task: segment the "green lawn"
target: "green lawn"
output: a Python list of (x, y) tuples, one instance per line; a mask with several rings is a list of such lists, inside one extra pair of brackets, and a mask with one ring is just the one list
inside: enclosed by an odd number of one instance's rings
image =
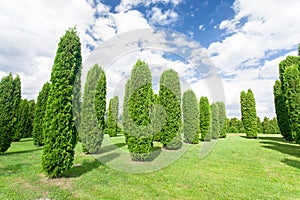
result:
[[(43, 174), (40, 164), (42, 149), (33, 145), (32, 139), (24, 139), (20, 142), (12, 144), (11, 148), (4, 154), (0, 156), (0, 199), (37, 199), (41, 198), (56, 199), (300, 199), (300, 145), (284, 142), (279, 135), (260, 135), (258, 140), (250, 140), (238, 135), (229, 134), (227, 138), (218, 140), (213, 149), (206, 157), (200, 159), (200, 152), (201, 144), (190, 146), (186, 153), (169, 166), (155, 172), (134, 174), (113, 169), (99, 162), (92, 155), (84, 155), (81, 151), (81, 146), (77, 145), (76, 149), (75, 166), (60, 179), (47, 179)], [(121, 148), (125, 149), (122, 136), (111, 140)], [(112, 162), (119, 155), (111, 155), (107, 161)], [(113, 152), (115, 148), (106, 148), (105, 153)], [(136, 165), (144, 165), (140, 163), (135, 163), (125, 159), (124, 162), (129, 162)], [(153, 160), (146, 163), (156, 162)]]

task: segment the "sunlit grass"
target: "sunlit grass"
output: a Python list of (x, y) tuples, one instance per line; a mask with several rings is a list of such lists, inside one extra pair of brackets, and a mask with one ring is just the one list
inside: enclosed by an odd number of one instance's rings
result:
[[(43, 175), (42, 168), (40, 164), (42, 151), (40, 147), (34, 146), (31, 139), (25, 139), (17, 143), (13, 143), (11, 148), (4, 154), (0, 156), (0, 199), (36, 199), (40, 198), (59, 199), (300, 199), (299, 179), (300, 175), (300, 145), (284, 142), (279, 135), (259, 135), (259, 139), (252, 140), (236, 135), (230, 135), (225, 139), (219, 139), (213, 150), (205, 158), (200, 158), (200, 152), (201, 144), (191, 146), (186, 153), (172, 164), (161, 170), (149, 173), (135, 174), (115, 170), (97, 161), (93, 156), (82, 154), (80, 143), (76, 148), (75, 166), (65, 174), (63, 178), (50, 180)], [(109, 140), (125, 150), (123, 137), (119, 137)]]

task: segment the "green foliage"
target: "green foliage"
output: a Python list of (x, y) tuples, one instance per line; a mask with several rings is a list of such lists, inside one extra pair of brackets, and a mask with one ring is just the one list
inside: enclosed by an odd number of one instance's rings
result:
[(259, 117), (257, 115), (257, 129), (258, 133), (263, 133), (263, 131), (262, 122), (261, 122)]
[(128, 108), (129, 109), (130, 91), (130, 87), (131, 79), (127, 80), (125, 87), (125, 90), (123, 102), (122, 122), (123, 128), (123, 132), (125, 137), (125, 141), (127, 145), (127, 140), (128, 136), (130, 133), (130, 129), (129, 112)]
[[(96, 94), (96, 90), (101, 91), (98, 87), (97, 83), (99, 83), (100, 75), (103, 71), (96, 63), (88, 72), (84, 89), (84, 93), (82, 107), (81, 112), (81, 123), (80, 127), (79, 136), (82, 142), (84, 151), (87, 153), (97, 153), (101, 146), (103, 139), (104, 129), (103, 124), (98, 123), (97, 113), (101, 113), (101, 111), (97, 112), (96, 109), (96, 98), (100, 98), (97, 101), (99, 108), (105, 104), (105, 98), (103, 98), (102, 94)], [(104, 83), (101, 87), (107, 87)], [(104, 119), (104, 114), (102, 109), (102, 116)]]
[(168, 69), (163, 72), (160, 79), (159, 98), (159, 103), (163, 108), (166, 114), (166, 120), (161, 130), (158, 134), (159, 141), (163, 144), (164, 148), (171, 149), (175, 150), (180, 148), (182, 144), (181, 139), (180, 129), (181, 125), (181, 95), (180, 82), (179, 77), (177, 72), (171, 69)]
[(35, 111), (35, 116), (33, 124), (33, 138), (34, 144), (40, 146), (44, 145), (43, 125), (44, 121), (45, 114), (48, 98), (49, 93), (50, 89), (50, 84), (51, 83), (47, 82), (43, 85), (41, 92), (40, 90), (37, 100)]
[(257, 138), (257, 118), (255, 101), (254, 96), (251, 89), (250, 90), (249, 88), (247, 93), (243, 91), (241, 93), (241, 100), (240, 98), (241, 107), (242, 121), (245, 129), (246, 135), (249, 138)]
[(227, 125), (226, 120), (226, 110), (224, 102), (217, 102), (219, 110), (219, 125), (220, 129), (219, 136), (221, 138), (226, 138)]
[(28, 138), (32, 137), (33, 128), (35, 115), (35, 101), (33, 100), (29, 100), (28, 103), (28, 122), (25, 130), (26, 130), (24, 134), (23, 133), (23, 138)]
[(78, 37), (75, 29), (69, 29), (60, 40), (56, 54), (50, 80), (51, 82), (50, 90), (47, 103), (43, 129), (44, 131), (44, 145), (42, 159), (42, 166), (48, 177), (57, 177), (72, 167), (74, 159), (74, 149), (77, 142), (77, 136), (75, 124), (75, 115), (73, 115), (73, 98), (75, 93), (77, 96), (80, 91), (76, 82), (78, 73), (80, 74), (81, 70), (81, 64), (82, 60), (81, 55), (81, 46), (79, 37)]
[(276, 117), (272, 118), (271, 121), (268, 117), (264, 117), (264, 119), (262, 123), (261, 122), (262, 126), (264, 135), (265, 134), (280, 134), (280, 132), (277, 122)]
[(274, 97), (275, 107), (276, 114), (279, 128), (281, 133), (286, 140), (291, 141), (293, 140), (293, 136), (292, 138), (290, 123), (288, 119), (288, 110), (287, 106), (285, 102), (284, 95), (282, 92), (282, 89), (281, 82), (278, 80), (277, 79), (273, 88)]
[(211, 127), (212, 135), (212, 139), (217, 139), (219, 137), (220, 131), (219, 113), (219, 108), (217, 103), (213, 103), (211, 106)]
[(199, 143), (199, 136), (198, 132), (199, 122), (199, 109), (198, 102), (197, 98), (195, 94), (192, 90), (187, 90), (183, 95), (183, 103), (182, 107), (183, 119), (183, 130), (185, 141), (185, 142), (195, 144)]
[(21, 99), (21, 86), (20, 79), (18, 76), (14, 79), (11, 73), (9, 75), (2, 78), (0, 84), (0, 140), (0, 153), (4, 153), (10, 146), (15, 132), (17, 128), (17, 118), (19, 106)]
[(23, 138), (30, 137), (31, 135), (32, 127), (32, 123), (31, 119), (32, 119), (30, 107), (29, 103), (27, 99), (22, 99), (20, 104), (19, 106), (17, 120), (18, 123), (16, 124), (15, 133), (13, 139), (14, 142), (20, 141), (22, 137)]
[(245, 133), (245, 129), (244, 129), (242, 121), (237, 118), (232, 118), (228, 120), (227, 132), (230, 133)]
[(201, 97), (199, 103), (199, 110), (200, 114), (199, 115), (199, 131), (201, 135), (201, 140), (204, 141), (210, 141), (211, 139), (211, 131), (209, 131), (211, 128), (211, 111), (208, 98), (206, 97)]
[(116, 97), (111, 98), (109, 102), (108, 114), (107, 123), (107, 134), (111, 137), (115, 137), (120, 131), (118, 125), (118, 114), (119, 100), (118, 96), (114, 96)]
[(161, 131), (165, 124), (166, 120), (166, 113), (164, 107), (160, 104), (159, 97), (157, 94), (154, 94), (154, 105), (151, 111), (151, 119), (153, 126), (154, 141), (160, 141), (160, 135)]
[(148, 66), (144, 61), (138, 60), (134, 66), (131, 75), (129, 100), (128, 113), (128, 123), (127, 142), (128, 148), (131, 154), (133, 160), (143, 161), (148, 157), (152, 150), (153, 146), (153, 135), (151, 121), (150, 111), (153, 105), (153, 99), (154, 97), (152, 87), (152, 78), (150, 70)]
[(298, 143), (300, 143), (300, 73), (298, 67), (299, 66), (294, 65), (289, 67), (288, 67), (285, 71), (283, 75), (285, 94), (284, 94), (288, 109), (288, 113), (292, 136), (296, 141)]
[(98, 122), (101, 130), (104, 130), (105, 128), (105, 122), (106, 104), (106, 89), (107, 91), (106, 84), (106, 77), (105, 73), (102, 68), (100, 68), (99, 81), (98, 81), (95, 93), (95, 106)]

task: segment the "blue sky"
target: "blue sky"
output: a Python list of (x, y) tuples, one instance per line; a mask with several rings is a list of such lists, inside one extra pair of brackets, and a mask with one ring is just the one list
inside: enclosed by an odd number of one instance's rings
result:
[[(177, 31), (200, 43), (216, 67), (222, 79), (226, 100), (227, 115), (231, 117), (239, 117), (239, 95), (242, 90), (252, 89), (255, 95), (258, 114), (261, 118), (265, 116), (275, 116), (272, 89), (274, 82), (278, 77), (278, 63), (288, 55), (296, 55), (297, 46), (300, 42), (300, 1), (296, 0), (283, 1), (279, 0), (201, 0), (197, 1), (189, 0), (63, 0), (48, 1), (44, 0), (13, 0), (0, 1), (0, 78), (10, 72), (21, 75), (22, 85), (22, 94), (23, 98), (35, 99), (43, 84), (50, 79), (51, 69), (59, 39), (64, 33), (67, 28), (76, 25), (81, 39), (83, 60), (89, 56), (95, 48), (107, 40), (125, 32), (143, 28), (159, 27)], [(205, 83), (200, 79), (188, 80), (198, 97), (211, 94), (205, 89)], [(150, 52), (146, 52), (143, 56), (150, 63), (156, 61), (166, 62), (166, 55)], [(182, 63), (171, 61), (167, 65), (176, 66), (179, 73), (188, 73), (181, 68)], [(117, 74), (108, 76), (113, 82), (118, 78)], [(129, 56), (128, 58), (136, 59), (136, 56)]]

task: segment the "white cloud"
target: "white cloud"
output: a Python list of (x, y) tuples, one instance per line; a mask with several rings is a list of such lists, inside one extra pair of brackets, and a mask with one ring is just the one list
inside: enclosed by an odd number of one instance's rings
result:
[[(278, 63), (288, 55), (295, 54), (295, 50), (300, 41), (300, 20), (299, 22), (300, 14), (299, 9), (300, 5), (300, 1), (293, 0), (285, 1), (277, 1), (269, 0), (265, 1), (255, 0), (250, 1), (244, 0), (235, 0), (233, 7), (235, 14), (234, 18), (225, 20), (221, 22), (218, 28), (225, 31), (224, 39), (213, 43), (207, 48), (212, 60), (221, 73), (226, 76), (232, 76), (233, 78), (225, 80), (225, 89), (228, 106), (232, 115), (239, 114), (239, 108), (233, 106), (239, 104), (239, 94), (241, 90), (252, 88), (256, 97), (257, 109), (260, 116), (266, 115), (273, 116), (274, 110), (272, 88), (274, 82), (278, 77)], [(273, 59), (269, 59), (283, 51), (288, 52), (287, 54)]]
[(171, 9), (164, 11), (157, 7), (153, 7), (151, 11), (148, 14), (150, 18), (150, 22), (155, 25), (155, 24), (162, 25), (168, 25), (175, 22), (177, 20), (178, 16), (178, 14), (174, 11)]
[(133, 8), (137, 6), (142, 4), (147, 7), (160, 3), (167, 4), (171, 4), (173, 8), (175, 6), (177, 6), (180, 2), (181, 4), (182, 0), (121, 0), (120, 4), (114, 9), (118, 12), (125, 12), (132, 9)]
[(10, 72), (20, 75), (22, 84), (22, 92), (23, 98), (35, 98), (43, 84), (49, 79), (54, 57), (59, 39), (68, 27), (72, 27), (76, 25), (83, 44), (88, 40), (85, 34), (85, 29), (89, 22), (93, 21), (93, 13), (91, 7), (84, 1), (79, 1), (75, 0), (69, 1), (45, 1), (33, 0), (27, 1), (18, 0), (14, 1), (0, 1), (0, 44), (0, 67), (1, 75)]
[(198, 28), (200, 31), (204, 31), (205, 29), (204, 25), (202, 24), (200, 24)]

